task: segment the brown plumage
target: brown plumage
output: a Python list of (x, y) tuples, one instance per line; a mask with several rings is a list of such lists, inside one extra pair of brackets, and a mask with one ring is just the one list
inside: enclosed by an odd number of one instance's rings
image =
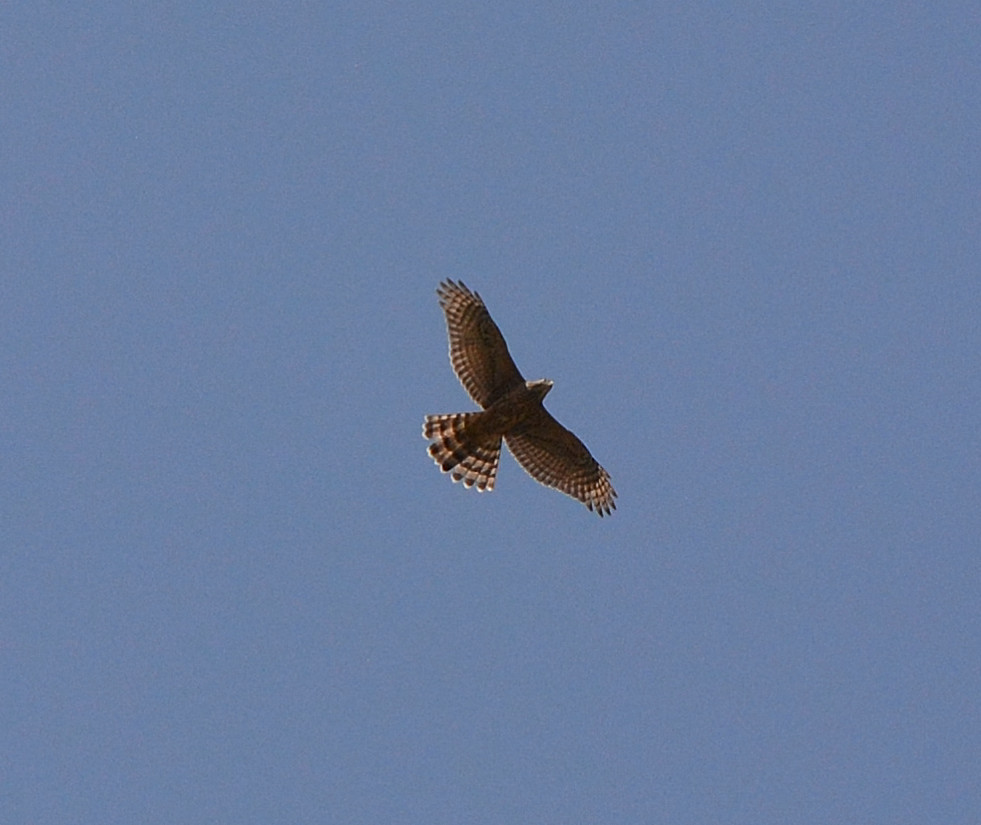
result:
[(550, 380), (526, 381), (512, 360), (505, 341), (478, 294), (459, 282), (446, 280), (436, 290), (446, 317), (451, 364), (464, 387), (483, 412), (426, 416), (423, 434), (430, 442), (429, 452), (441, 469), (466, 486), (485, 491), (493, 490), (503, 439), (520, 465), (537, 481), (574, 497), (602, 516), (617, 508), (609, 474), (599, 465), (579, 439), (545, 411), (542, 401), (553, 385)]

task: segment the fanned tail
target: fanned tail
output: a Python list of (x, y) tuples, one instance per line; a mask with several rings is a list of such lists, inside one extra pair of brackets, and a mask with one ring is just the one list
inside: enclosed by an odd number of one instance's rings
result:
[(475, 486), (480, 492), (493, 490), (501, 449), (501, 436), (480, 432), (479, 422), (484, 413), (472, 412), (443, 415), (431, 415), (426, 417), (423, 430), (424, 437), (432, 442), (428, 451), (442, 472), (450, 473), (453, 482), (462, 481), (467, 488)]

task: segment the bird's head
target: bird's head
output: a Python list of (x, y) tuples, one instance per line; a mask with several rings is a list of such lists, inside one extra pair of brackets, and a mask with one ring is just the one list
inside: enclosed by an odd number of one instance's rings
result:
[(526, 386), (528, 390), (536, 394), (541, 399), (543, 399), (551, 389), (553, 385), (552, 381), (548, 379), (541, 379), (539, 380), (526, 382)]

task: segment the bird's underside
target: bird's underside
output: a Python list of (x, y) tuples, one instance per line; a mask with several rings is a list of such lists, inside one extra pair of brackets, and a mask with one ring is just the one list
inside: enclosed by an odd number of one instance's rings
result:
[(552, 386), (551, 380), (525, 381), (508, 352), (507, 345), (479, 295), (460, 282), (446, 280), (437, 291), (447, 322), (451, 364), (464, 387), (482, 411), (426, 416), (422, 435), (431, 442), (428, 451), (442, 471), (450, 474), (452, 479), (482, 491), (493, 490), (503, 440), (521, 466), (537, 481), (574, 497), (602, 516), (617, 508), (609, 474), (598, 464), (579, 439), (551, 416), (541, 403)]

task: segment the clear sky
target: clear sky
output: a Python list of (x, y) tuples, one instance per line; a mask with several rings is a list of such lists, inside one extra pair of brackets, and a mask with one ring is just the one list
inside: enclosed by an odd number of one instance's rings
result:
[[(15, 825), (241, 823), (748, 823), (977, 824), (981, 810), (981, 21), (978, 2), (608, 3), (51, 3), (14, 1), (0, 20), (0, 788), (0, 821)], [(424, 414), (474, 409), (451, 370), (436, 285), (457, 278), (482, 294), (526, 377), (554, 380), (546, 405), (609, 469), (621, 497), (610, 519), (534, 482), (505, 454), (494, 493), (465, 490), (435, 468), (420, 433)]]

